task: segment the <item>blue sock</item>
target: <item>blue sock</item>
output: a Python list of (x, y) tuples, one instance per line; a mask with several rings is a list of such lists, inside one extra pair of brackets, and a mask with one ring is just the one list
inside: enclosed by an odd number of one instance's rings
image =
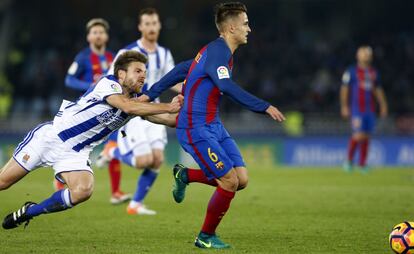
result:
[(137, 184), (137, 188), (133, 198), (134, 201), (138, 202), (142, 202), (153, 184), (158, 175), (158, 172), (147, 168), (143, 172), (138, 180)]
[(62, 211), (71, 208), (73, 205), (70, 200), (70, 193), (68, 189), (63, 189), (65, 190), (60, 190), (51, 195), (52, 196), (38, 204), (30, 206), (27, 210), (27, 215), (34, 217), (44, 213), (52, 213)]
[(132, 151), (124, 155), (121, 154), (119, 148), (116, 148), (114, 151), (114, 158), (115, 158), (128, 165), (132, 167), (135, 167), (135, 157), (132, 152)]

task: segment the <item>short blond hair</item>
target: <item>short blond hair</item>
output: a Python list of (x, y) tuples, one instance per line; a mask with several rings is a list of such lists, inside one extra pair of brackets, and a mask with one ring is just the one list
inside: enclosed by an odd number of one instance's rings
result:
[(87, 32), (88, 34), (92, 27), (100, 25), (99, 26), (105, 27), (104, 28), (107, 33), (108, 32), (110, 27), (108, 22), (105, 19), (101, 18), (94, 18), (90, 20), (89, 20), (86, 25), (86, 34)]

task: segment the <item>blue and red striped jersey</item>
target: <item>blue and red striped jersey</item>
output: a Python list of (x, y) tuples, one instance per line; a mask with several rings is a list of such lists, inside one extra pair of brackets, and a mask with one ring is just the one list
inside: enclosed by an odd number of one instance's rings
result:
[(148, 93), (152, 99), (160, 92), (175, 84), (177, 80), (174, 76), (168, 74), (173, 73), (177, 76), (182, 76), (183, 73), (187, 72), (182, 91), (184, 98), (184, 104), (177, 119), (177, 128), (192, 128), (220, 121), (218, 112), (220, 100), (223, 94), (228, 96), (233, 100), (251, 110), (255, 112), (264, 113), (270, 104), (256, 97), (244, 90), (232, 80), (233, 57), (231, 51), (227, 45), (223, 38), (218, 38), (201, 49), (190, 65), (185, 62), (179, 64), (151, 88)]
[(376, 69), (372, 67), (364, 68), (357, 66), (351, 66), (344, 73), (342, 78), (343, 84), (349, 87), (349, 101), (351, 109), (352, 114), (370, 113), (374, 113), (376, 108), (375, 105), (375, 98), (374, 93), (376, 88), (381, 86), (379, 75)]
[[(113, 53), (107, 50), (101, 55), (96, 54), (88, 47), (83, 50), (77, 54), (74, 61), (71, 65), (69, 69), (65, 79), (65, 86), (71, 90), (70, 94), (75, 98), (70, 98), (70, 100), (76, 99), (86, 91), (87, 91), (90, 85), (98, 81), (108, 70), (113, 60)], [(64, 96), (68, 96), (67, 94)]]

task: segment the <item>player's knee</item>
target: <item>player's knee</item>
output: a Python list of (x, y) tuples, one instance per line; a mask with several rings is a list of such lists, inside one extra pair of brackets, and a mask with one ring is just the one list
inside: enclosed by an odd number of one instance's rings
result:
[(239, 184), (239, 180), (234, 170), (231, 171), (221, 178), (219, 182), (220, 186), (226, 190), (231, 191), (236, 191), (238, 188)]
[(8, 189), (11, 185), (11, 183), (7, 181), (4, 181), (4, 180), (0, 178), (0, 191), (3, 190), (4, 190)]
[(90, 198), (93, 192), (93, 183), (88, 183), (86, 184), (80, 184), (76, 186), (72, 189), (70, 190), (71, 198), (72, 202), (75, 204), (86, 201), (87, 200)]
[(136, 165), (135, 163), (136, 168), (140, 169), (145, 168), (152, 167), (154, 161), (152, 157), (153, 156), (139, 156), (137, 157), (136, 158)]
[(237, 190), (241, 190), (246, 188), (248, 184), (248, 179), (247, 177), (245, 178), (239, 178), (239, 184)]
[(244, 167), (240, 167), (236, 168), (237, 175), (239, 180), (239, 185), (237, 190), (241, 190), (247, 187), (248, 181), (248, 176), (247, 169)]
[(164, 158), (160, 156), (154, 156), (154, 158), (152, 168), (157, 169), (159, 169), (164, 161)]

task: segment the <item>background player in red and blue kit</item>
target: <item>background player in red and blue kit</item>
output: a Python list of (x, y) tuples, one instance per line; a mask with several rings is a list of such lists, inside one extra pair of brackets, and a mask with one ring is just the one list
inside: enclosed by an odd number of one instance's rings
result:
[(377, 70), (371, 66), (373, 55), (371, 47), (367, 46), (362, 46), (358, 48), (356, 56), (357, 61), (357, 65), (349, 67), (343, 75), (343, 84), (340, 91), (341, 115), (346, 119), (350, 118), (353, 132), (349, 143), (347, 160), (344, 164), (344, 170), (348, 171), (352, 171), (352, 163), (356, 149), (360, 145), (360, 156), (359, 165), (365, 173), (368, 169), (366, 163), (370, 137), (375, 125), (375, 105), (377, 100), (379, 107), (379, 112), (381, 117), (386, 117), (388, 111), (386, 99), (382, 88)]
[(65, 94), (65, 99), (72, 101), (76, 100), (88, 89), (90, 85), (99, 80), (108, 70), (113, 60), (113, 53), (106, 49), (106, 47), (109, 37), (108, 33), (109, 27), (108, 22), (100, 18), (96, 18), (89, 21), (86, 26), (87, 39), (89, 46), (77, 54), (74, 61), (69, 68), (65, 81), (65, 85), (66, 89)]
[(151, 100), (158, 97), (159, 93), (180, 81), (179, 78), (183, 78), (183, 73), (187, 73), (183, 89), (184, 104), (177, 118), (176, 132), (179, 141), (184, 150), (193, 156), (202, 170), (190, 169), (178, 164), (174, 168), (175, 185), (173, 191), (174, 199), (178, 202), (183, 202), (186, 185), (192, 182), (198, 182), (217, 187), (208, 205), (207, 212), (203, 226), (195, 242), (196, 246), (202, 248), (226, 248), (231, 247), (216, 236), (216, 229), (228, 209), (236, 191), (245, 188), (248, 181), (247, 170), (237, 145), (223, 126), (219, 117), (218, 108), (222, 93), (226, 95), (238, 103), (254, 112), (267, 113), (274, 119), (280, 121), (284, 121), (284, 116), (277, 108), (245, 91), (232, 81), (233, 53), (241, 45), (247, 43), (247, 36), (251, 31), (249, 26), (246, 7), (241, 3), (224, 3), (216, 6), (215, 18), (220, 37), (202, 48), (189, 66), (188, 62), (181, 63), (150, 89), (143, 98)]
[[(109, 39), (109, 25), (106, 20), (99, 18), (94, 18), (87, 23), (86, 28), (87, 39), (89, 46), (77, 54), (74, 61), (69, 68), (65, 81), (66, 90), (64, 99), (72, 101), (76, 101), (89, 87), (100, 79), (108, 70), (112, 63), (114, 57), (112, 52), (106, 49), (106, 46)], [(111, 183), (112, 199), (117, 199), (119, 203), (127, 200), (131, 197), (120, 191), (120, 161), (112, 161), (113, 165), (109, 171)], [(59, 189), (63, 188), (62, 184), (58, 181), (55, 181), (55, 186)]]

